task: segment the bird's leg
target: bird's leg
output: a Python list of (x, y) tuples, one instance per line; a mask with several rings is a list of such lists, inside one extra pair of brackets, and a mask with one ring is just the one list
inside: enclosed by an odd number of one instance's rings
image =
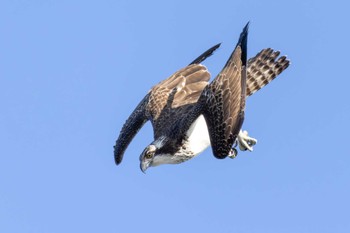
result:
[(236, 148), (238, 143), (238, 145), (241, 151), (247, 151), (245, 150), (253, 151), (253, 147), (257, 142), (258, 141), (254, 138), (248, 136), (248, 133), (249, 132), (240, 130), (240, 131), (233, 146), (230, 151), (228, 157), (232, 159), (234, 159), (238, 154), (238, 152)]
[(258, 141), (254, 138), (248, 136), (248, 133), (249, 132), (240, 130), (240, 131), (237, 138), (238, 143), (240, 150), (244, 151), (249, 150), (249, 151), (253, 151), (253, 147), (257, 142)]

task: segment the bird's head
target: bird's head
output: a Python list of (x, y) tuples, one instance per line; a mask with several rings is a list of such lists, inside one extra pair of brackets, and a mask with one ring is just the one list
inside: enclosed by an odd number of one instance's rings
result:
[(155, 156), (156, 150), (157, 152), (157, 148), (156, 146), (151, 144), (146, 147), (140, 156), (140, 167), (141, 171), (145, 173), (148, 167), (152, 166), (153, 161)]
[(163, 137), (162, 137), (156, 140), (146, 147), (140, 156), (140, 165), (141, 171), (145, 173), (146, 170), (150, 167), (152, 167), (164, 164), (175, 164), (180, 162), (176, 160), (176, 156), (174, 157), (176, 150), (170, 141)]

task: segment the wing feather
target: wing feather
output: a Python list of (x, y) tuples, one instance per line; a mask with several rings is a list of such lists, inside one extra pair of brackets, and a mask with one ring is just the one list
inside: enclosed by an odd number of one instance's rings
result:
[(192, 104), (198, 101), (199, 96), (204, 88), (208, 83), (210, 75), (205, 66), (198, 64), (192, 64), (178, 71), (152, 88), (135, 109), (124, 124), (114, 147), (114, 153), (115, 161), (117, 165), (121, 163), (125, 151), (130, 142), (145, 123), (149, 120), (151, 120), (154, 131), (154, 137), (157, 137), (168, 129), (172, 118), (180, 111), (186, 111), (190, 108), (179, 108), (179, 107)]
[(290, 63), (288, 59), (284, 56), (279, 56), (281, 52), (268, 48), (264, 49), (247, 62), (246, 44), (247, 44), (248, 23), (242, 33), (235, 49), (231, 55), (223, 69), (210, 85), (208, 85), (210, 74), (204, 65), (199, 64), (211, 55), (221, 45), (218, 44), (209, 49), (199, 56), (188, 66), (178, 71), (152, 88), (135, 109), (125, 123), (122, 129), (114, 147), (115, 164), (120, 164), (122, 160), (124, 152), (131, 141), (143, 125), (149, 120), (153, 123), (154, 137), (158, 137), (169, 129), (169, 123), (178, 118), (178, 114), (188, 114), (182, 121), (185, 127), (180, 130), (184, 130), (201, 114), (203, 114), (207, 122), (212, 147), (214, 156), (218, 158), (224, 158), (228, 155), (242, 125), (244, 118), (245, 99), (269, 83), (288, 67)]
[[(171, 76), (167, 79), (161, 82), (152, 88), (150, 92), (150, 99), (148, 104), (147, 109), (150, 114), (151, 121), (157, 121), (163, 110), (167, 108), (174, 108), (194, 103), (197, 101), (202, 91), (207, 84), (210, 78), (210, 74), (205, 66), (198, 64), (194, 64), (186, 67), (176, 72)], [(190, 94), (192, 98), (187, 98)]]
[(244, 28), (236, 47), (223, 69), (210, 85), (205, 88), (199, 101), (202, 106), (202, 112), (207, 122), (208, 129), (212, 148), (214, 156), (221, 159), (226, 157), (229, 153), (241, 127), (244, 119), (244, 114), (246, 94), (246, 61), (247, 45), (248, 23)]
[(148, 93), (141, 101), (129, 117), (124, 124), (114, 147), (114, 154), (115, 162), (118, 166), (120, 164), (123, 158), (124, 153), (131, 141), (144, 124), (146, 123), (148, 119), (146, 115), (146, 106), (148, 102), (149, 95)]

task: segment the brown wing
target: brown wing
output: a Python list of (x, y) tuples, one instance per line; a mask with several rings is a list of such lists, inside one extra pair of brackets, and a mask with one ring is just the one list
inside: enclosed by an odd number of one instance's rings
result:
[(247, 75), (247, 86), (246, 93), (248, 97), (253, 94), (269, 83), (274, 79), (289, 66), (290, 62), (284, 55), (279, 57), (280, 53), (279, 51), (275, 51), (270, 48), (265, 48), (254, 57), (248, 60)]
[(149, 100), (147, 108), (148, 117), (152, 122), (155, 138), (167, 132), (171, 125), (169, 122), (173, 122), (180, 111), (188, 112), (195, 102), (197, 102), (199, 97), (203, 90), (208, 84), (208, 80), (210, 79), (210, 75), (205, 66), (198, 64), (192, 64), (178, 71), (168, 78), (152, 88), (150, 92)]
[[(161, 113), (165, 107), (169, 107), (174, 108), (184, 105), (195, 103), (198, 99), (202, 91), (207, 84), (210, 78), (210, 74), (207, 70), (205, 66), (198, 64), (194, 64), (186, 67), (178, 71), (168, 78), (164, 80), (152, 88), (149, 93), (150, 93), (149, 102), (147, 106), (148, 111), (152, 120), (156, 121)], [(169, 100), (171, 96), (171, 105), (167, 106)]]
[(202, 108), (203, 114), (207, 122), (213, 153), (216, 158), (225, 158), (229, 153), (241, 127), (244, 119), (244, 113), (246, 94), (246, 67), (247, 45), (248, 23), (243, 30), (237, 45), (223, 69), (210, 85), (203, 91), (203, 97), (199, 100), (200, 104), (205, 101), (204, 107)]
[(197, 102), (200, 95), (205, 86), (207, 85), (210, 78), (210, 75), (205, 66), (197, 64), (192, 64), (178, 71), (152, 88), (139, 104), (124, 124), (114, 147), (114, 155), (116, 164), (120, 164), (122, 160), (124, 152), (131, 141), (144, 124), (149, 120), (151, 120), (154, 131), (154, 136), (157, 137), (168, 129), (171, 124), (169, 124), (178, 111), (188, 111), (193, 106), (192, 104)]

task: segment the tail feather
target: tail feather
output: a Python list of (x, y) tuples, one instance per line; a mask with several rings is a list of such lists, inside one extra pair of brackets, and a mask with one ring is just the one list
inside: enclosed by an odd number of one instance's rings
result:
[(280, 53), (279, 51), (275, 51), (270, 48), (266, 48), (268, 49), (264, 49), (260, 52), (254, 57), (248, 60), (247, 76), (246, 91), (246, 96), (250, 96), (260, 89), (265, 86), (273, 80), (289, 66), (290, 62), (284, 55), (279, 57)]

